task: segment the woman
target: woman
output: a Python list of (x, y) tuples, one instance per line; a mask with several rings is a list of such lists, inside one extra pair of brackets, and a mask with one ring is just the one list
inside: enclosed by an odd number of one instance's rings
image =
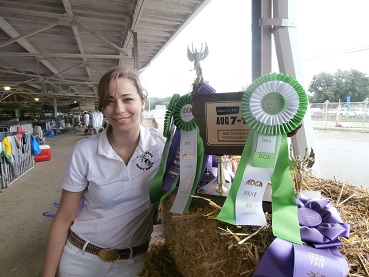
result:
[[(148, 249), (148, 242), (152, 231), (154, 206), (150, 204), (148, 187), (159, 166), (164, 142), (158, 130), (141, 126), (141, 114), (144, 109), (146, 96), (136, 73), (121, 69), (108, 71), (101, 79), (98, 86), (99, 108), (110, 124), (103, 132), (77, 142), (62, 181), (62, 193), (59, 207), (50, 228), (43, 277), (54, 277), (57, 271), (59, 277), (72, 276), (98, 277), (107, 276), (133, 277), (142, 272), (145, 255)], [(86, 206), (79, 214), (82, 198)]]

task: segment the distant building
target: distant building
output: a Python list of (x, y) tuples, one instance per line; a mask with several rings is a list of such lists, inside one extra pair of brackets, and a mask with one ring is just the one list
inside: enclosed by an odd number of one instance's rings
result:
[(164, 111), (165, 113), (166, 109), (166, 106), (164, 105), (156, 105), (154, 110), (159, 111)]
[(143, 113), (143, 117), (144, 121), (148, 122), (150, 118), (154, 118), (157, 125), (157, 128), (163, 129), (164, 125), (164, 122), (165, 114), (167, 110), (165, 105), (157, 105), (156, 104), (155, 109), (148, 111), (144, 111)]

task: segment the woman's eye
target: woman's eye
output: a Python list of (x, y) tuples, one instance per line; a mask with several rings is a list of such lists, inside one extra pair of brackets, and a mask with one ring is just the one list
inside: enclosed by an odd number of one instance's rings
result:
[(108, 99), (108, 103), (113, 103), (116, 102), (112, 99)]
[(135, 100), (132, 98), (126, 98), (125, 97), (124, 102), (129, 102)]

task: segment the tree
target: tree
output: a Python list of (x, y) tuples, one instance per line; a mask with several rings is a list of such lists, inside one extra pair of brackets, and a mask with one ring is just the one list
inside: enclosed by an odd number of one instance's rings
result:
[(150, 107), (151, 111), (153, 108), (154, 110), (157, 105), (165, 105), (167, 109), (172, 96), (169, 96), (164, 98), (154, 97), (150, 97), (146, 102), (145, 110), (149, 110)]
[(345, 71), (339, 69), (333, 74), (322, 72), (317, 75), (314, 75), (312, 80), (309, 85), (308, 91), (314, 95), (311, 98), (312, 101), (321, 102), (328, 100), (331, 102), (338, 102), (339, 99), (345, 101), (348, 95), (352, 102), (360, 102), (369, 97), (369, 78), (363, 73), (356, 70)]

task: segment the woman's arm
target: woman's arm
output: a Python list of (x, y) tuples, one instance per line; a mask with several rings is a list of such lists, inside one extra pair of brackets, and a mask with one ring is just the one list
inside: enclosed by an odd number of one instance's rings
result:
[(70, 226), (78, 215), (78, 209), (80, 206), (84, 191), (78, 192), (71, 192), (63, 190), (61, 195), (60, 204), (51, 225), (48, 238), (46, 252), (44, 268), (42, 277), (55, 277), (63, 248), (66, 242)]

